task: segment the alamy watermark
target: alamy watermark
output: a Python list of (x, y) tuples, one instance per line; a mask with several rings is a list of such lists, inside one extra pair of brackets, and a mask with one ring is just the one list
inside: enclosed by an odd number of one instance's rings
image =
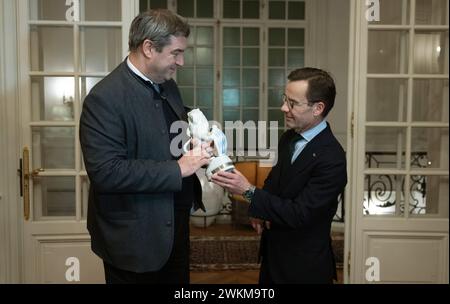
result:
[(370, 257), (366, 259), (366, 261), (365, 265), (368, 266), (368, 267), (365, 274), (366, 281), (371, 282), (379, 282), (380, 280), (380, 262), (378, 258), (374, 257)]
[(65, 277), (68, 282), (80, 282), (80, 262), (78, 258), (74, 257), (70, 257), (66, 259), (65, 265), (68, 267), (65, 274)]

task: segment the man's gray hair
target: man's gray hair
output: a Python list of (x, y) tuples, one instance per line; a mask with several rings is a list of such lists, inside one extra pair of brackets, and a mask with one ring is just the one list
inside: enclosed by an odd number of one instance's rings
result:
[(150, 40), (157, 51), (161, 52), (164, 47), (170, 43), (171, 36), (182, 37), (188, 37), (190, 33), (190, 28), (186, 20), (182, 17), (166, 9), (158, 9), (154, 10), (149, 10), (138, 15), (133, 21), (130, 28), (129, 41), (129, 51), (136, 51), (145, 40)]

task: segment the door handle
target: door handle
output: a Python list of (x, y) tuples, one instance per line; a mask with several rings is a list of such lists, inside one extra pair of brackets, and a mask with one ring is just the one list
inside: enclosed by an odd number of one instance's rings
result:
[(23, 163), (21, 172), (22, 188), (23, 197), (24, 209), (24, 218), (27, 222), (28, 221), (30, 217), (30, 182), (29, 161), (29, 149), (30, 148), (26, 147), (23, 150), (23, 156), (22, 161)]

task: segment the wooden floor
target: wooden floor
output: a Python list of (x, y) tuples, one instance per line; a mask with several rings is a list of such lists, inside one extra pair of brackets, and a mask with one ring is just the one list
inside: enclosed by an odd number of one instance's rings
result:
[[(225, 271), (206, 271), (202, 272), (196, 271), (191, 271), (191, 284), (258, 284), (259, 270), (247, 270), (243, 271), (235, 270), (227, 270)], [(207, 228), (198, 228), (191, 225), (191, 236), (234, 236), (234, 235), (249, 236), (256, 235), (256, 232), (251, 227), (230, 225), (226, 224), (215, 224)], [(342, 282), (342, 271), (338, 269), (338, 284)]]

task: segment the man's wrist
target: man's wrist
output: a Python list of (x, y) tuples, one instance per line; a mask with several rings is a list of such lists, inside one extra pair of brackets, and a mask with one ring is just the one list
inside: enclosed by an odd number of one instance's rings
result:
[(256, 187), (252, 185), (250, 185), (247, 190), (243, 192), (242, 196), (243, 196), (250, 204), (252, 200), (256, 189)]

